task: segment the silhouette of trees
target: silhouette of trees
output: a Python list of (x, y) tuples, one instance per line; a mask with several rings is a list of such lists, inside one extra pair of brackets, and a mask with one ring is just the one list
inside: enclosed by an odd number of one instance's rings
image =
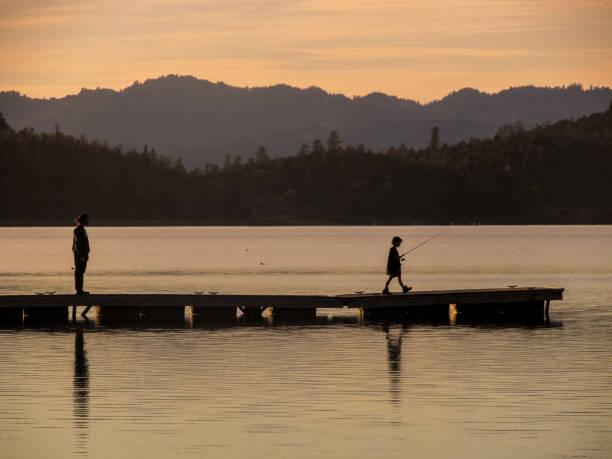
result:
[(338, 152), (340, 149), (342, 142), (337, 131), (334, 130), (330, 132), (330, 133), (327, 140), (327, 148), (328, 152), (333, 153)]
[(10, 127), (6, 121), (6, 120), (2, 113), (0, 113), (0, 132), (8, 130)]
[(70, 223), (73, 216), (86, 211), (99, 223), (130, 224), (138, 223), (175, 224), (328, 224), (493, 223), (577, 223), (612, 222), (612, 109), (573, 121), (568, 120), (526, 131), (520, 122), (501, 127), (493, 138), (463, 141), (451, 146), (440, 144), (439, 130), (433, 129), (429, 148), (418, 150), (401, 145), (377, 153), (362, 146), (344, 145), (336, 130), (330, 133), (325, 144), (317, 138), (310, 147), (303, 143), (295, 156), (270, 159), (264, 146), (259, 147), (253, 160), (242, 162), (239, 156), (227, 156), (223, 167), (209, 164), (203, 169), (186, 170), (180, 160), (172, 161), (146, 146), (140, 151), (109, 147), (99, 142), (65, 135), (58, 128), (53, 134), (37, 133), (30, 129), (12, 130), (0, 113), (0, 222), (21, 224)]
[(437, 126), (432, 128), (430, 139), (428, 146), (428, 150), (434, 151), (438, 150), (440, 141), (439, 131), (440, 131), (438, 127)]
[(264, 146), (260, 146), (257, 150), (255, 154), (255, 161), (260, 162), (264, 162), (268, 160), (269, 158), (266, 148)]

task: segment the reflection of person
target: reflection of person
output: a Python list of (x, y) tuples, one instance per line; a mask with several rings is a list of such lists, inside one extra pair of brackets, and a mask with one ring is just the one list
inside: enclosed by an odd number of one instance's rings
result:
[(76, 429), (77, 441), (77, 451), (80, 453), (87, 453), (87, 448), (89, 412), (89, 376), (87, 355), (84, 346), (84, 334), (82, 328), (77, 328), (75, 336), (75, 356), (74, 367), (73, 390), (73, 404), (74, 421)]
[(75, 287), (77, 295), (86, 295), (90, 293), (83, 290), (84, 275), (86, 268), (90, 250), (88, 238), (85, 228), (89, 223), (89, 218), (87, 214), (82, 214), (74, 219), (77, 225), (73, 232), (73, 243), (72, 250), (74, 255)]
[(386, 321), (383, 325), (383, 330), (386, 335), (389, 365), (389, 373), (391, 386), (390, 388), (391, 402), (395, 405), (399, 405), (401, 401), (400, 397), (401, 393), (401, 362), (402, 338), (405, 332), (405, 324), (402, 324), (398, 334), (397, 331), (397, 327), (394, 327), (393, 334), (388, 322)]
[(392, 246), (389, 251), (387, 266), (387, 273), (389, 277), (383, 290), (382, 294), (390, 294), (388, 287), (390, 283), (393, 278), (397, 277), (399, 283), (402, 288), (404, 294), (411, 290), (412, 287), (407, 286), (402, 282), (401, 275), (401, 262), (402, 260), (398, 252), (397, 248), (401, 245), (402, 241), (401, 237), (395, 236), (392, 240)]

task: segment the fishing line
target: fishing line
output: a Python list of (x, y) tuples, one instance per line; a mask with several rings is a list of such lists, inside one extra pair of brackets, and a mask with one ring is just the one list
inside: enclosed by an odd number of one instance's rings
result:
[(420, 247), (424, 245), (432, 240), (441, 236), (448, 233), (448, 231), (445, 231), (445, 232), (435, 235), (432, 237), (422, 242), (416, 246), (407, 251), (400, 255), (400, 258), (402, 258), (406, 255), (410, 253)]

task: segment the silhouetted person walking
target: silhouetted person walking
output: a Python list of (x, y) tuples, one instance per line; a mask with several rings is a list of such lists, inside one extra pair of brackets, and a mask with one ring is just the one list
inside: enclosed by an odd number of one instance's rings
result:
[(84, 277), (90, 250), (88, 237), (85, 228), (89, 223), (89, 218), (87, 214), (82, 214), (74, 219), (77, 225), (73, 232), (73, 244), (72, 249), (74, 256), (75, 270), (75, 287), (77, 295), (86, 295), (90, 293), (83, 290)]
[(388, 288), (390, 283), (393, 278), (397, 277), (399, 283), (402, 288), (404, 294), (411, 290), (412, 287), (407, 286), (402, 282), (401, 275), (401, 262), (402, 260), (398, 252), (397, 248), (401, 245), (402, 241), (401, 237), (395, 236), (392, 240), (392, 246), (389, 251), (387, 266), (387, 273), (389, 277), (386, 283), (385, 287), (382, 292), (384, 294), (390, 294)]

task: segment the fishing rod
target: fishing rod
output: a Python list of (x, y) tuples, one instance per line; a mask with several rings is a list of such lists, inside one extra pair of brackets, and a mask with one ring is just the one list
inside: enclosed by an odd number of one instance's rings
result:
[(422, 242), (416, 246), (407, 251), (400, 255), (400, 259), (404, 257), (406, 255), (410, 253), (420, 247), (424, 245), (432, 240), (445, 234), (449, 232), (447, 231), (438, 234)]

